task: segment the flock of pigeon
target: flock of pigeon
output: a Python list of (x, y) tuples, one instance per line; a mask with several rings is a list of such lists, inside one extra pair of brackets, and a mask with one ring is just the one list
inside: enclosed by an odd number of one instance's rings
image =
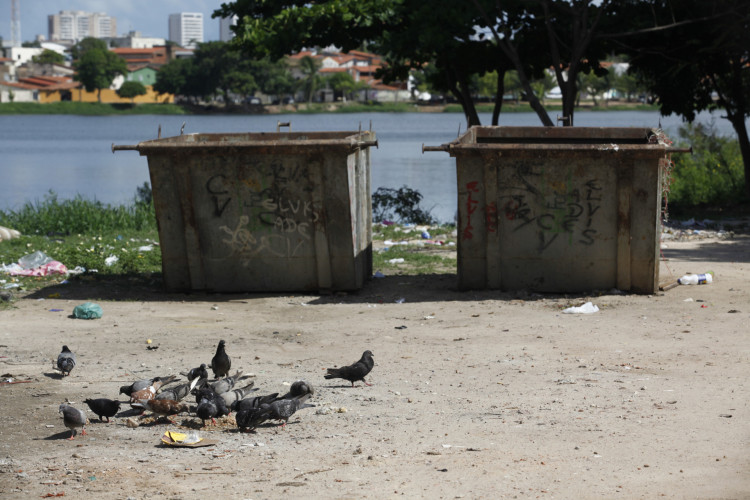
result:
[[(214, 376), (213, 380), (208, 379), (207, 365), (203, 364), (183, 374), (188, 381), (178, 385), (170, 385), (178, 381), (178, 376), (158, 377), (140, 380), (121, 387), (119, 393), (130, 397), (127, 402), (132, 408), (141, 410), (141, 414), (148, 410), (160, 418), (166, 418), (173, 423), (172, 416), (182, 413), (193, 413), (202, 420), (203, 427), (209, 419), (215, 424), (215, 418), (230, 415), (232, 411), (236, 412), (235, 419), (240, 432), (247, 432), (270, 420), (282, 421), (282, 428), (293, 414), (301, 409), (316, 406), (306, 402), (314, 393), (314, 386), (303, 380), (294, 382), (287, 393), (279, 397), (279, 393), (249, 397), (250, 393), (258, 390), (252, 381), (243, 387), (234, 388), (236, 384), (245, 379), (240, 370), (230, 377), (231, 361), (225, 350), (225, 340), (220, 340), (210, 366)], [(345, 379), (353, 384), (360, 380), (369, 386), (364, 377), (374, 368), (373, 353), (367, 349), (356, 363), (338, 368), (328, 368), (324, 379)], [(71, 430), (70, 441), (76, 436), (79, 428), (85, 436), (85, 426), (89, 422), (84, 411), (66, 404), (60, 404), (59, 411), (63, 416), (64, 425)], [(118, 413), (123, 402), (106, 398), (84, 400), (101, 421), (107, 421)], [(64, 344), (57, 360), (57, 367), (64, 376), (68, 376), (76, 364), (75, 354)], [(194, 396), (197, 406), (181, 403), (189, 394)]]

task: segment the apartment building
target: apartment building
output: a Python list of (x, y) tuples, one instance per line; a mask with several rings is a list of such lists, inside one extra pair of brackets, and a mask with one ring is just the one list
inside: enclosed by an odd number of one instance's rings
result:
[(197, 44), (204, 42), (203, 21), (203, 13), (177, 13), (169, 15), (169, 40), (184, 48), (196, 48)]
[(50, 41), (74, 43), (86, 37), (103, 38), (112, 37), (116, 37), (116, 18), (109, 16), (105, 13), (101, 12), (71, 11), (60, 11), (59, 14), (48, 15), (48, 37)]

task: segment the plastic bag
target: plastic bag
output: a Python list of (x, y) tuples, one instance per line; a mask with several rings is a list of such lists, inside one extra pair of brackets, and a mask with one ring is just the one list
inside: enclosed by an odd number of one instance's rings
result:
[(75, 307), (73, 311), (74, 317), (80, 319), (98, 319), (102, 317), (103, 311), (101, 307), (97, 304), (90, 302), (86, 302)]

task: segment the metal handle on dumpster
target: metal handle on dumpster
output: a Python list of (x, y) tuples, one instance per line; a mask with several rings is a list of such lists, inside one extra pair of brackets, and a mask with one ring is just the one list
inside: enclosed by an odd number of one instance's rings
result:
[(426, 151), (431, 152), (447, 152), (451, 149), (449, 144), (445, 144), (438, 146), (425, 146), (423, 142), (422, 147), (422, 154)]
[(112, 142), (111, 148), (113, 155), (115, 151), (124, 151), (128, 150), (139, 151), (139, 146), (137, 145), (116, 145)]
[(279, 132), (280, 132), (281, 127), (286, 127), (290, 130), (288, 131), (291, 132), (291, 122), (285, 122), (277, 121), (277, 127), (276, 131)]

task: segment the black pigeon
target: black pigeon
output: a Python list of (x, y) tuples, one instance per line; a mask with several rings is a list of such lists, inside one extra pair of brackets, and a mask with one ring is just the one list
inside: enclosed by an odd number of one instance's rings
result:
[(74, 353), (70, 351), (67, 345), (63, 345), (62, 350), (59, 354), (57, 360), (57, 367), (63, 374), (63, 376), (68, 376), (76, 364), (76, 358)]
[(211, 361), (211, 368), (215, 378), (219, 378), (225, 376), (229, 373), (231, 366), (231, 362), (230, 358), (225, 351), (225, 340), (220, 340), (215, 354)]
[(234, 402), (231, 406), (231, 410), (238, 412), (255, 408), (255, 409), (259, 408), (264, 404), (269, 404), (278, 399), (278, 393), (274, 393), (268, 395), (242, 399)]
[(96, 399), (85, 399), (84, 401), (89, 407), (91, 411), (99, 417), (100, 421), (104, 421), (102, 417), (107, 417), (107, 423), (111, 417), (115, 416), (120, 409), (121, 403), (120, 401), (113, 400), (105, 398), (98, 398)]
[(313, 396), (315, 392), (313, 386), (307, 382), (303, 380), (298, 380), (292, 384), (288, 392), (279, 399), (289, 399), (302, 396), (308, 394)]
[(279, 420), (283, 421), (282, 426), (284, 428), (289, 418), (300, 409), (311, 407), (315, 407), (315, 405), (305, 403), (310, 396), (309, 394), (298, 398), (286, 399), (281, 399), (273, 402), (268, 405), (263, 405), (260, 409), (264, 411), (259, 417), (265, 416), (269, 420)]
[(199, 367), (191, 369), (186, 375), (191, 384), (191, 390), (199, 383), (204, 380), (208, 379), (208, 373), (206, 363), (202, 363)]
[(245, 432), (254, 429), (267, 420), (268, 420), (268, 405), (265, 403), (263, 408), (257, 407), (246, 408), (239, 411), (236, 416), (235, 419), (240, 432)]
[(71, 430), (71, 435), (69, 439), (71, 440), (76, 436), (78, 427), (82, 429), (82, 435), (86, 435), (85, 426), (88, 422), (85, 412), (81, 410), (62, 403), (59, 407), (59, 412), (63, 414), (63, 421), (65, 426)]
[(201, 389), (202, 396), (196, 409), (196, 414), (202, 421), (202, 425), (205, 426), (205, 421), (211, 419), (214, 424), (216, 423), (215, 418), (228, 415), (230, 412), (220, 395), (218, 395), (208, 388)]
[(374, 365), (373, 354), (370, 350), (366, 350), (359, 361), (351, 365), (338, 368), (328, 368), (324, 379), (331, 379), (340, 378), (350, 381), (353, 388), (355, 382), (361, 380), (368, 386), (372, 384), (367, 383), (364, 377), (371, 371)]

